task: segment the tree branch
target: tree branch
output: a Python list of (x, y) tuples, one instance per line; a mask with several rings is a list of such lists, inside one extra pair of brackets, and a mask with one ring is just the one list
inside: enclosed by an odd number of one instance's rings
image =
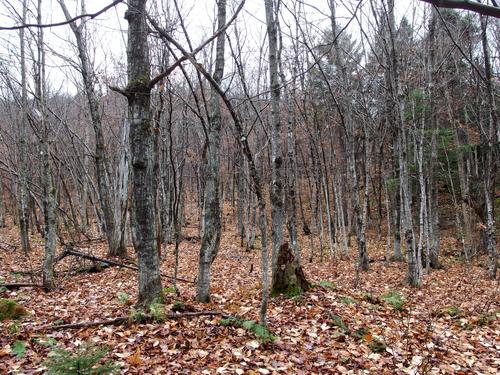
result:
[(494, 6), (481, 3), (476, 1), (466, 0), (419, 0), (427, 3), (434, 5), (438, 7), (445, 8), (460, 9), (472, 11), (486, 16), (491, 16), (496, 18), (500, 18), (500, 8), (495, 1)]
[(48, 24), (25, 24), (14, 26), (9, 26), (5, 27), (0, 25), (0, 30), (16, 30), (33, 27), (34, 28), (47, 28), (61, 26), (65, 25), (70, 24), (80, 19), (88, 18), (89, 19), (93, 19), (104, 13), (111, 8), (123, 2), (125, 0), (115, 0), (110, 4), (98, 11), (94, 13), (83, 14), (64, 21)]

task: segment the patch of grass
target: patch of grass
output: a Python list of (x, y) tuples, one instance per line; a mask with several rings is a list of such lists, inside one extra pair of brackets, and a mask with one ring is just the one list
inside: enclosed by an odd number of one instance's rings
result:
[(50, 352), (47, 359), (44, 364), (47, 368), (47, 374), (52, 375), (66, 375), (68, 374), (83, 375), (112, 374), (118, 371), (120, 366), (109, 360), (100, 365), (102, 358), (107, 354), (108, 349), (104, 347), (95, 346), (91, 344), (85, 344), (73, 351), (59, 349), (55, 349)]
[(323, 280), (318, 283), (318, 285), (321, 287), (327, 289), (332, 289), (332, 290), (336, 288), (336, 285), (332, 282), (325, 280)]
[(139, 308), (133, 308), (130, 310), (129, 319), (130, 321), (140, 323), (145, 322), (147, 319), (148, 318), (146, 313), (143, 309)]
[(444, 309), (444, 314), (449, 316), (453, 318), (460, 318), (464, 316), (464, 311), (458, 307), (454, 306), (449, 306)]
[(17, 320), (28, 314), (25, 308), (17, 303), (16, 301), (8, 299), (0, 299), (0, 322), (8, 319), (13, 320)]
[(339, 298), (341, 302), (347, 305), (356, 304), (356, 300), (348, 296), (340, 296)]
[(11, 322), (7, 328), (9, 334), (14, 335), (18, 334), (20, 331), (20, 326), (18, 322)]
[(176, 293), (176, 291), (174, 287), (172, 286), (164, 288), (164, 293), (167, 294)]
[(400, 311), (402, 310), (405, 302), (403, 298), (399, 292), (395, 291), (382, 295), (384, 296), (380, 297), (387, 303), (391, 305), (395, 310)]
[(165, 304), (157, 303), (156, 302), (149, 305), (149, 309), (151, 316), (152, 319), (156, 322), (164, 322), (166, 318), (165, 308)]
[(129, 305), (132, 303), (129, 295), (125, 292), (122, 291), (118, 293), (118, 297), (117, 297), (120, 304), (125, 305)]

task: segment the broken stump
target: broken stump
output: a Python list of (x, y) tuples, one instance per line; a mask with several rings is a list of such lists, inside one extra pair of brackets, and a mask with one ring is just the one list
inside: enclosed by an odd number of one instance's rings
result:
[(282, 294), (288, 297), (292, 297), (301, 294), (310, 288), (310, 284), (307, 280), (301, 266), (296, 259), (288, 243), (286, 242), (281, 245), (278, 256), (277, 263), (277, 267), (273, 277), (271, 291), (271, 296), (275, 296)]

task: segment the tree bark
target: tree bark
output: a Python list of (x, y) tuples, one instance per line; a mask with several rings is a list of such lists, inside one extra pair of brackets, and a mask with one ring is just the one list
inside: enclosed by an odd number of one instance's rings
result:
[(271, 100), (271, 164), (271, 180), (270, 198), (272, 210), (272, 272), (275, 273), (278, 252), (283, 240), (283, 223), (284, 219), (283, 208), (283, 181), (282, 172), (283, 160), (281, 140), (281, 125), (279, 108), (280, 102), (280, 91), (278, 65), (278, 51), (276, 10), (274, 8), (273, 0), (264, 0), (266, 17), (267, 31), (269, 46), (269, 69)]
[(128, 101), (128, 114), (130, 126), (130, 138), (132, 174), (132, 194), (133, 228), (135, 240), (134, 246), (138, 256), (138, 305), (146, 306), (156, 301), (163, 300), (163, 294), (160, 276), (160, 269), (159, 258), (156, 246), (155, 207), (154, 202), (156, 186), (153, 173), (154, 167), (154, 137), (151, 120), (150, 98), (151, 94), (150, 81), (150, 65), (148, 41), (148, 27), (146, 21), (146, 6), (147, 0), (130, 0), (125, 17), (129, 24), (127, 56), (128, 64), (128, 84), (126, 90)]
[[(207, 160), (204, 191), (203, 230), (199, 260), (199, 267), (197, 289), (197, 301), (207, 303), (210, 299), (210, 288), (211, 266), (217, 254), (219, 248), (221, 235), (221, 207), (219, 187), (220, 185), (220, 163), (221, 119), (220, 99), (218, 94), (214, 87), (211, 87), (211, 94), (209, 106), (210, 115), (208, 129)], [(223, 77), (224, 67), (224, 47), (226, 35), (223, 31), (217, 38), (215, 67), (213, 77), (214, 81), (220, 86)], [(218, 0), (218, 26), (219, 30), (224, 27), (226, 20), (226, 0)]]

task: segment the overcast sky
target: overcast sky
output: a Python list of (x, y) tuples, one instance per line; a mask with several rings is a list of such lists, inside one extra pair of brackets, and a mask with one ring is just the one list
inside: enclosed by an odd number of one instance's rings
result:
[[(127, 22), (123, 18), (126, 8), (126, 4), (120, 4), (88, 23), (91, 32), (93, 52), (98, 72), (102, 76), (116, 76), (119, 67), (125, 67), (125, 49)], [(68, 25), (45, 29), (45, 36), (47, 47), (48, 79), (51, 84), (51, 90), (58, 90), (74, 92), (76, 83), (80, 80), (77, 72), (68, 65), (60, 55), (76, 61), (78, 57), (72, 44), (74, 39)], [(215, 15), (215, 0), (179, 0), (182, 14), (194, 45), (198, 45), (204, 39), (212, 34), (213, 22)], [(258, 49), (265, 36), (265, 25), (264, 0), (247, 0), (243, 10), (238, 18), (238, 27), (246, 42), (246, 47), (249, 51)], [(317, 27), (328, 27), (328, 0), (304, 0), (307, 20)], [(0, 31), (0, 59), (12, 62), (18, 60), (19, 33), (15, 31)], [(0, 0), (0, 26), (8, 26), (18, 24), (22, 0)], [(57, 0), (43, 0), (44, 23), (53, 23), (63, 21), (64, 17)], [(405, 15), (410, 18), (428, 6), (415, 0), (396, 0), (398, 17)], [(358, 0), (340, 0), (337, 14), (340, 25), (345, 24), (351, 16), (347, 9), (354, 9)], [(86, 0), (87, 13), (94, 13), (113, 1), (111, 0)], [(80, 1), (65, 0), (72, 15), (80, 14)], [(29, 0), (30, 22), (35, 22), (36, 0)], [(241, 0), (228, 0), (228, 20)], [(358, 26), (354, 21), (348, 31), (356, 36)], [(157, 3), (151, 0), (150, 4)]]

